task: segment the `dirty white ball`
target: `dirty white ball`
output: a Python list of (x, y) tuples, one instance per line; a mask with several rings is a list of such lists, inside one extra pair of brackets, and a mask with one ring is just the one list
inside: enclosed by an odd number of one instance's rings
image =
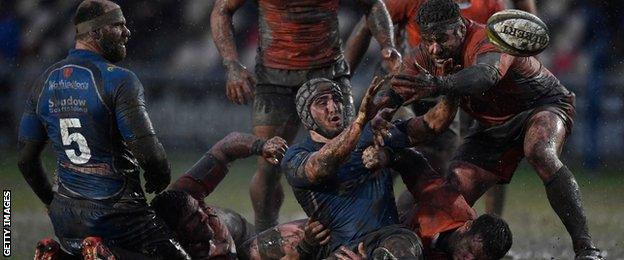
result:
[(489, 40), (504, 52), (517, 56), (531, 56), (539, 54), (549, 45), (550, 39), (548, 29), (545, 23), (535, 15), (519, 10), (510, 9), (495, 13), (488, 20), (486, 28)]

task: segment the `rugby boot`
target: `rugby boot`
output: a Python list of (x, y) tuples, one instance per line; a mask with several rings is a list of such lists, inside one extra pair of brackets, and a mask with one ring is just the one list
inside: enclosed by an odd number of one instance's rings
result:
[(582, 250), (576, 254), (575, 260), (600, 260), (605, 259), (605, 255), (599, 249), (594, 247), (590, 247)]
[(82, 255), (84, 260), (116, 260), (116, 258), (110, 250), (104, 243), (102, 238), (98, 237), (86, 237), (82, 242)]
[(35, 251), (34, 260), (57, 260), (61, 258), (61, 253), (60, 244), (51, 238), (45, 238), (38, 241)]

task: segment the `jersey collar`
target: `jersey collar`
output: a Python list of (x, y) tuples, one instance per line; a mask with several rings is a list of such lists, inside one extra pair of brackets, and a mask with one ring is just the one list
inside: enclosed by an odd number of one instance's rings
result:
[(108, 61), (99, 54), (92, 51), (87, 50), (83, 49), (71, 49), (68, 56), (71, 57), (78, 57), (87, 59), (92, 60), (100, 61), (109, 63)]

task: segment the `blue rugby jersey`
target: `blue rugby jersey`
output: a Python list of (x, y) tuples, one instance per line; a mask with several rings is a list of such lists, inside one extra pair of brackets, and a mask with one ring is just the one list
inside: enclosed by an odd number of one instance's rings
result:
[(51, 66), (34, 83), (20, 124), (19, 137), (20, 141), (51, 141), (57, 158), (57, 168), (59, 192), (64, 191), (68, 195), (91, 199), (106, 199), (119, 195), (128, 183), (142, 195), (140, 186), (138, 162), (124, 143), (144, 136), (156, 134), (151, 126), (137, 134), (130, 125), (131, 119), (124, 113), (130, 109), (140, 109), (145, 113), (145, 104), (142, 85), (134, 73), (126, 69), (111, 64), (100, 55), (90, 51), (73, 49), (65, 59)]
[[(292, 187), (296, 198), (307, 215), (317, 219), (332, 231), (327, 253), (336, 250), (340, 245), (353, 246), (365, 235), (382, 227), (399, 223), (393, 192), (393, 184), (390, 169), (383, 169), (378, 172), (373, 172), (365, 168), (362, 161), (362, 155), (364, 150), (373, 143), (373, 134), (368, 124), (363, 131), (356, 147), (348, 159), (339, 169), (337, 174), (316, 184), (310, 183), (305, 177), (297, 173), (305, 164), (311, 154), (321, 149), (324, 144), (315, 142), (308, 136), (305, 140), (289, 148), (282, 162), (282, 169), (289, 183)], [(409, 141), (406, 135), (394, 128), (391, 139), (385, 140), (386, 146), (393, 148), (402, 148), (409, 147)]]

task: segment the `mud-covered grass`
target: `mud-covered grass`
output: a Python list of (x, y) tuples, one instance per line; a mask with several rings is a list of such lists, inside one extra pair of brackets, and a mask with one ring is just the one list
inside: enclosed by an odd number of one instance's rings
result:
[[(508, 190), (508, 199), (503, 217), (508, 221), (513, 232), (514, 240), (512, 251), (516, 259), (573, 259), (570, 240), (563, 226), (549, 206), (541, 183), (535, 174), (524, 165), (516, 174)], [(607, 170), (595, 173), (589, 173), (572, 167), (582, 191), (591, 229), (598, 246), (607, 251), (609, 259), (624, 259), (624, 177), (621, 170)], [(43, 207), (16, 169), (15, 155), (0, 157), (0, 185), (2, 189), (10, 189), (12, 193), (12, 247), (13, 259), (32, 259), (35, 242), (41, 238), (53, 235), (52, 229)], [(248, 186), (255, 167), (255, 160), (249, 159), (233, 163), (230, 174), (209, 198), (208, 203), (230, 208), (241, 213), (252, 221), (253, 214), (248, 193)], [(304, 216), (292, 194), (292, 190), (285, 185), (285, 198), (281, 213), (281, 221), (296, 219)], [(171, 157), (175, 178), (201, 156), (197, 155), (187, 156), (180, 155)], [(402, 184), (399, 180), (394, 188), (397, 194), (403, 190)], [(53, 159), (46, 158), (47, 169), (51, 169), (54, 163)], [(478, 212), (484, 212), (480, 202), (476, 207)]]

